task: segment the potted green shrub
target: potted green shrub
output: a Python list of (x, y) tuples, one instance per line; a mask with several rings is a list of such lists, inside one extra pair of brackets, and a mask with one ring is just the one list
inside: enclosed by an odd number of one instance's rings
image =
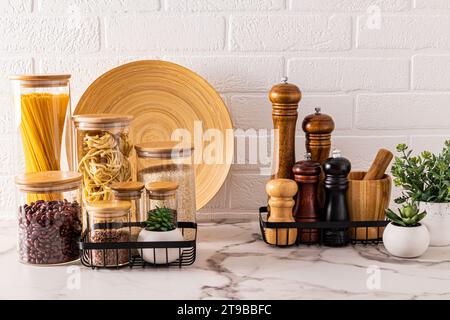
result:
[(386, 249), (392, 255), (403, 258), (413, 258), (422, 255), (428, 248), (430, 241), (429, 233), (426, 227), (419, 222), (426, 216), (426, 212), (420, 212), (420, 211), (415, 203), (404, 204), (397, 214), (390, 209), (386, 209), (386, 217), (391, 221), (384, 230), (383, 237), (383, 242)]
[(428, 229), (430, 233), (430, 245), (435, 246), (443, 246), (450, 245), (450, 140), (445, 142), (444, 147), (441, 153), (436, 155), (424, 150), (420, 155), (414, 156), (405, 144), (398, 144), (397, 151), (401, 154), (394, 161), (392, 168), (392, 173), (394, 177), (394, 182), (396, 186), (401, 186), (404, 191), (403, 195), (395, 200), (396, 203), (402, 203), (409, 199), (414, 202), (417, 202), (420, 210), (427, 212), (427, 216), (422, 222)]
[[(178, 230), (173, 222), (173, 210), (165, 207), (161, 208), (157, 207), (156, 209), (149, 212), (148, 218), (145, 223), (146, 227), (140, 231), (138, 238), (138, 242), (149, 242), (172, 241), (183, 241), (184, 239), (182, 234), (179, 229)], [(142, 258), (149, 263), (162, 264), (173, 262), (179, 258), (179, 248), (171, 248), (167, 249), (167, 257), (165, 248), (158, 248), (156, 249), (143, 249), (142, 252)], [(141, 254), (140, 250), (138, 250), (140, 255)]]

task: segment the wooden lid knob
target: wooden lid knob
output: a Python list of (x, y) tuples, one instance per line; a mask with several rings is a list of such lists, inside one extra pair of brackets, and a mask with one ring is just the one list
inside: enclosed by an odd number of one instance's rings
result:
[(335, 124), (331, 116), (321, 113), (320, 107), (315, 109), (316, 112), (305, 117), (302, 123), (302, 128), (305, 133), (314, 134), (330, 134), (335, 128)]
[(270, 101), (274, 104), (298, 104), (301, 99), (302, 95), (300, 89), (295, 85), (287, 82), (287, 77), (284, 77), (281, 83), (273, 86), (269, 93), (269, 97)]
[(294, 180), (286, 179), (273, 179), (268, 182), (266, 186), (266, 190), (267, 194), (271, 197), (288, 198), (292, 198), (297, 192), (297, 185)]
[(320, 175), (321, 171), (321, 167), (320, 163), (310, 160), (297, 161), (293, 168), (293, 171), (294, 175), (299, 176), (301, 175), (306, 176), (316, 176)]

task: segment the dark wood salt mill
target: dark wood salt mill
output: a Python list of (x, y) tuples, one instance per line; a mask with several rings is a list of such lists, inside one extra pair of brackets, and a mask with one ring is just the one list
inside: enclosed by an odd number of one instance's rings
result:
[(287, 82), (287, 77), (283, 77), (282, 83), (273, 86), (269, 93), (269, 98), (272, 103), (272, 114), (274, 129), (278, 129), (278, 140), (275, 145), (276, 148), (278, 145), (278, 150), (274, 152), (274, 164), (276, 167), (276, 172), (273, 178), (280, 179), (293, 179), (293, 174), (292, 169), (295, 162), (295, 139), (296, 125), (298, 114), (298, 104), (302, 97), (301, 92), (297, 86)]
[[(306, 152), (305, 160), (299, 161), (294, 165), (293, 170), (294, 176), (297, 183), (298, 189), (294, 211), (294, 217), (297, 222), (316, 222), (320, 220), (319, 209), (317, 198), (317, 192), (321, 171), (321, 165), (317, 162), (311, 160), (311, 154)], [(301, 229), (300, 241), (304, 243), (313, 243), (318, 242), (319, 237), (319, 233), (317, 229)]]
[[(326, 197), (324, 210), (325, 216), (325, 221), (338, 221), (345, 222), (349, 221), (349, 216), (346, 195), (348, 188), (348, 175), (351, 169), (351, 164), (349, 160), (342, 157), (339, 150), (334, 150), (331, 157), (326, 160), (323, 166), (325, 177), (324, 184)], [(349, 242), (348, 228), (337, 228), (333, 229), (325, 229), (323, 241), (325, 245), (335, 247), (344, 246)]]
[[(334, 121), (331, 116), (321, 113), (321, 108), (315, 108), (315, 113), (305, 117), (302, 123), (302, 128), (305, 133), (305, 144), (306, 152), (311, 154), (311, 160), (319, 163), (323, 165), (326, 159), (330, 157), (331, 143), (331, 134), (335, 127)], [(322, 172), (318, 190), (318, 202), (321, 209), (324, 207), (325, 197), (323, 186), (324, 175)]]

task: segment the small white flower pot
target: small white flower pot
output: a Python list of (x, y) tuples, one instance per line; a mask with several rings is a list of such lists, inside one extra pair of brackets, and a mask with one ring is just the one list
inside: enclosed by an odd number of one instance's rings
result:
[(426, 210), (427, 214), (426, 217), (420, 222), (426, 226), (430, 234), (430, 246), (446, 246), (450, 245), (450, 203), (441, 203), (419, 202), (419, 208), (421, 212)]
[[(149, 263), (164, 264), (176, 261), (179, 257), (180, 250), (177, 248), (171, 248), (167, 249), (167, 258), (166, 255), (166, 248), (158, 248), (154, 250), (152, 249), (142, 249), (142, 257), (145, 261)], [(140, 242), (148, 242), (171, 241), (183, 241), (184, 239), (182, 234), (180, 230), (176, 229), (169, 231), (148, 231), (144, 229), (139, 233), (138, 240)], [(141, 250), (138, 250), (140, 256), (141, 254)], [(181, 249), (181, 254), (183, 251)]]
[(387, 251), (392, 255), (403, 258), (412, 258), (421, 256), (428, 248), (430, 241), (429, 233), (426, 227), (422, 225), (420, 225), (413, 227), (405, 227), (394, 225), (393, 223), (389, 223), (385, 229), (383, 235), (383, 243)]

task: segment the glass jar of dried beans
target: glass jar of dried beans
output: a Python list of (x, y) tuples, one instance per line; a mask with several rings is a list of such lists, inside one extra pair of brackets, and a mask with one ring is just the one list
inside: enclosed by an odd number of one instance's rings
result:
[(81, 196), (82, 180), (82, 175), (75, 172), (48, 171), (44, 172), (22, 174), (16, 177), (16, 184), (18, 188), (18, 198), (19, 202), (18, 223), (19, 229), (18, 238), (18, 252), (20, 261), (25, 263), (43, 265), (49, 265), (67, 263), (79, 259), (79, 241), (81, 236), (82, 226), (81, 216), (82, 208)]

